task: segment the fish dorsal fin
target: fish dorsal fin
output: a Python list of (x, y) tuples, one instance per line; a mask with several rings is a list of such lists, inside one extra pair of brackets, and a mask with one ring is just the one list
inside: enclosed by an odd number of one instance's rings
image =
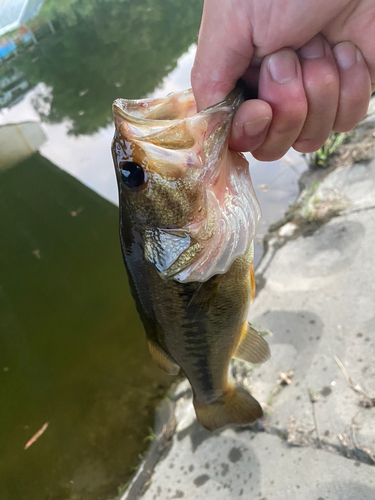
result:
[(266, 361), (270, 358), (270, 350), (267, 342), (250, 324), (246, 322), (244, 326), (244, 330), (238, 347), (233, 357), (249, 362), (254, 363), (262, 363)]
[(158, 346), (153, 342), (149, 340), (148, 343), (149, 350), (152, 357), (156, 364), (163, 370), (170, 375), (177, 375), (180, 369), (180, 367), (172, 361), (166, 353)]

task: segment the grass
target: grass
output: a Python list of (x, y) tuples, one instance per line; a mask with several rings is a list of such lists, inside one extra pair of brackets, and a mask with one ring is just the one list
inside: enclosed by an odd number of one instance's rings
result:
[(155, 438), (156, 437), (154, 431), (151, 427), (148, 427), (149, 433), (150, 434), (146, 436), (143, 440), (144, 443), (148, 441), (153, 441)]
[[(118, 486), (117, 491), (118, 489), (117, 494), (116, 496), (112, 498), (108, 498), (107, 500), (116, 500), (121, 493), (130, 485), (132, 479), (131, 479), (125, 483)], [(143, 442), (152, 441), (155, 439), (156, 435), (154, 431), (151, 427), (148, 427), (149, 434), (143, 439)], [(139, 464), (136, 466), (134, 466), (129, 469), (133, 472), (137, 471)], [(140, 462), (143, 460), (143, 456), (139, 454), (139, 458)], [(165, 396), (164, 400), (168, 400), (170, 399), (166, 396)]]
[(316, 206), (321, 200), (316, 194), (317, 189), (319, 184), (313, 183), (312, 187), (306, 190), (302, 204), (300, 208), (300, 215), (309, 222), (313, 221), (316, 217)]
[(129, 485), (130, 483), (130, 479), (128, 482), (119, 486), (118, 485), (117, 491), (118, 489), (116, 497), (109, 498), (106, 500), (116, 500), (117, 496), (121, 494)]
[(319, 166), (326, 168), (328, 165), (329, 160), (333, 154), (342, 144), (347, 135), (346, 133), (341, 133), (331, 132), (329, 137), (324, 144), (315, 154), (315, 163)]

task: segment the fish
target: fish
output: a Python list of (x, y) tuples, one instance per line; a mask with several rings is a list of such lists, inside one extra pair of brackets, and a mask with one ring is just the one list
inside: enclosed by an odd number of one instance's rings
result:
[(262, 363), (270, 357), (268, 342), (247, 321), (248, 309), (255, 292), (253, 260), (253, 240), (261, 214), (251, 181), (248, 162), (243, 155), (228, 148), (228, 140), (232, 119), (243, 98), (241, 88), (235, 88), (223, 101), (198, 113), (192, 89), (169, 94), (166, 98), (147, 98), (139, 100), (116, 99), (113, 104), (115, 132), (112, 144), (112, 153), (118, 186), (120, 241), (131, 292), (144, 327), (151, 356), (161, 369), (172, 375), (177, 375), (181, 368), (191, 384), (196, 415), (201, 425), (211, 431), (232, 424), (248, 424), (263, 416), (261, 405), (245, 388), (232, 386), (228, 380), (228, 370), (232, 357), (255, 363)]

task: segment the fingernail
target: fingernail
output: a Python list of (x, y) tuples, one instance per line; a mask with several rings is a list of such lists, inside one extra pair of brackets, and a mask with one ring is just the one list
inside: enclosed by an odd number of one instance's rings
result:
[(296, 57), (293, 52), (285, 50), (274, 54), (271, 56), (268, 62), (268, 65), (271, 77), (275, 82), (280, 84), (284, 84), (288, 83), (297, 77)]
[(360, 52), (352, 43), (348, 42), (342, 42), (335, 46), (333, 50), (337, 62), (340, 68), (345, 70), (350, 68), (360, 61), (362, 57)]
[(300, 49), (300, 54), (301, 54), (303, 58), (308, 59), (320, 58), (324, 57), (325, 53), (323, 40), (319, 37), (316, 37), (311, 40)]
[(261, 117), (244, 123), (243, 128), (244, 132), (247, 137), (250, 137), (258, 135), (264, 131), (265, 130), (269, 123), (270, 119), (269, 117)]

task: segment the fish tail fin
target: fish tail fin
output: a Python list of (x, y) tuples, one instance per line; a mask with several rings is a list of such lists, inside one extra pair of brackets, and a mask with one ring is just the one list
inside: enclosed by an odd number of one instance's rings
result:
[(235, 388), (230, 386), (223, 396), (209, 404), (205, 405), (194, 401), (194, 405), (197, 417), (202, 426), (208, 430), (212, 431), (230, 424), (246, 424), (251, 423), (262, 416), (263, 412), (261, 407), (257, 400), (250, 395), (247, 391), (241, 388)]

